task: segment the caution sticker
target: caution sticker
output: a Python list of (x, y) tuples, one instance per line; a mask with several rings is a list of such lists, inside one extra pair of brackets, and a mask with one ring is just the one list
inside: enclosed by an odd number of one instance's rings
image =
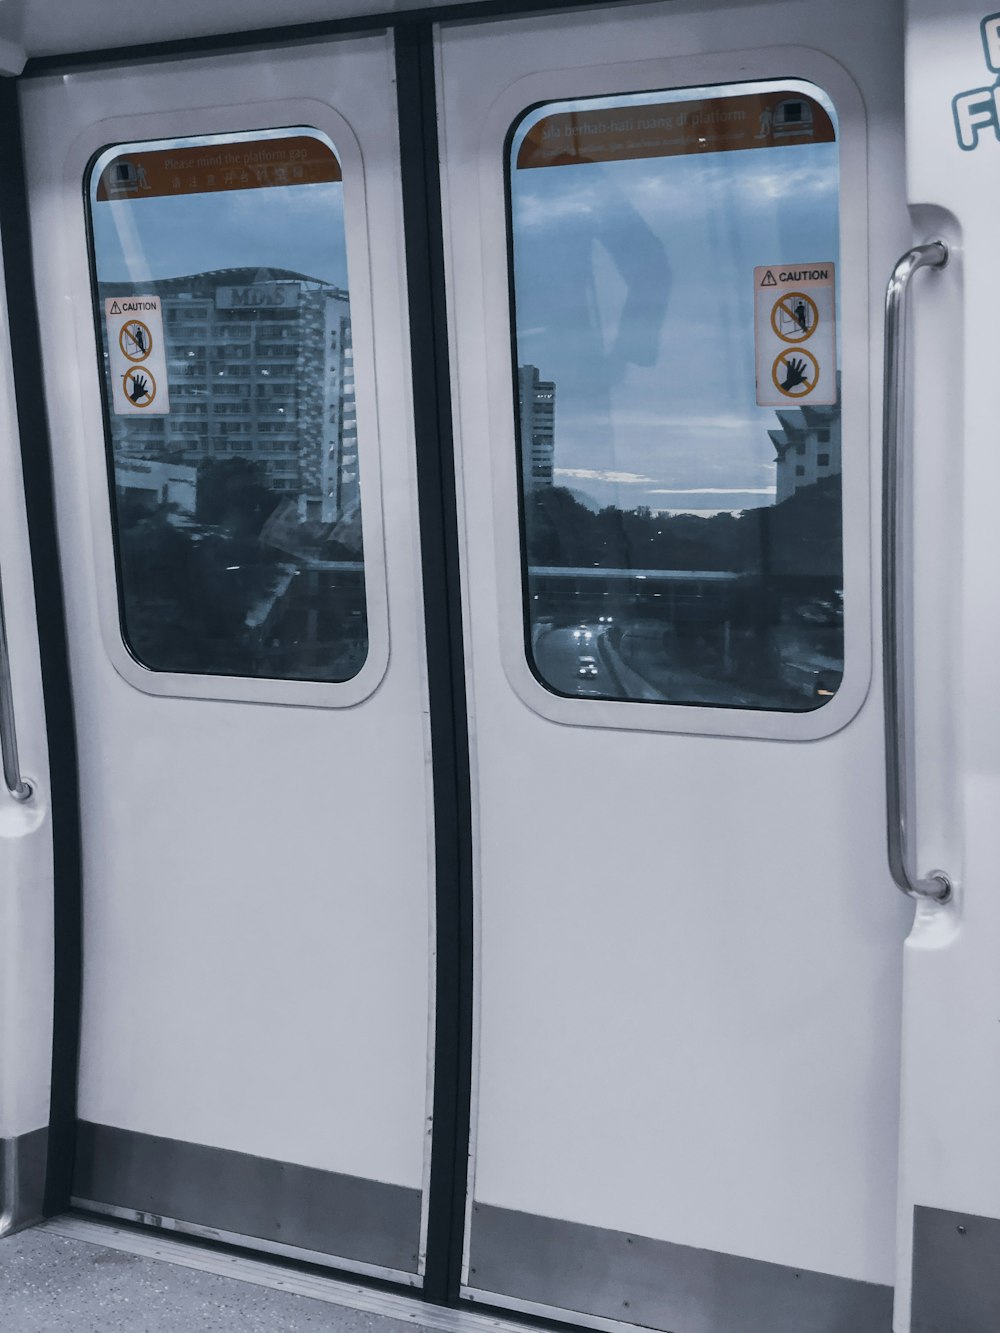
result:
[(820, 405), (833, 405), (837, 400), (835, 294), (835, 266), (831, 261), (811, 264), (761, 266), (754, 269), (755, 334), (757, 405), (780, 407), (796, 400)]
[(161, 307), (159, 296), (135, 295), (106, 298), (105, 303), (113, 409), (116, 415), (133, 414), (159, 415), (170, 412)]

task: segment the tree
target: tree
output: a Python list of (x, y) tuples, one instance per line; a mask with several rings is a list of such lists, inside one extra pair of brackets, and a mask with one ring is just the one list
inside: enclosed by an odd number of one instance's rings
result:
[(235, 537), (256, 537), (279, 502), (279, 496), (268, 488), (261, 465), (245, 456), (223, 459), (204, 459), (198, 467), (196, 516), (200, 523), (224, 529)]

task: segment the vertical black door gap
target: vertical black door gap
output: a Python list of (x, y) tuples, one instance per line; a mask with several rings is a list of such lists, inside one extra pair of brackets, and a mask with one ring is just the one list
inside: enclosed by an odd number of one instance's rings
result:
[(460, 1289), (469, 1139), (472, 1029), (472, 817), (460, 578), (460, 559), (450, 386), (432, 26), (428, 24), (397, 26), (395, 40), (405, 242), (418, 477), (418, 491), (428, 667), (436, 860), (436, 914), (437, 952), (433, 1132), (424, 1295), (436, 1303), (456, 1303)]

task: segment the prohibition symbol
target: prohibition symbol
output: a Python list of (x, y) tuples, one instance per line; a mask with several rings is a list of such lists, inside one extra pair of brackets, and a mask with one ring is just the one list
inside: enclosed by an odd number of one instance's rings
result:
[(811, 337), (817, 326), (819, 317), (816, 302), (806, 293), (792, 291), (783, 293), (773, 306), (771, 313), (771, 325), (774, 332), (782, 341), (795, 344), (803, 342)]
[(784, 396), (794, 399), (806, 397), (813, 392), (819, 380), (819, 366), (814, 356), (806, 349), (794, 349), (788, 348), (779, 353), (772, 366), (772, 379), (775, 386)]
[(140, 362), (145, 361), (152, 351), (153, 341), (150, 329), (142, 320), (132, 319), (123, 324), (119, 333), (119, 345), (126, 358), (133, 362)]
[(156, 397), (156, 385), (154, 377), (148, 369), (133, 368), (127, 371), (123, 378), (123, 386), (126, 398), (135, 408), (145, 408), (150, 406)]

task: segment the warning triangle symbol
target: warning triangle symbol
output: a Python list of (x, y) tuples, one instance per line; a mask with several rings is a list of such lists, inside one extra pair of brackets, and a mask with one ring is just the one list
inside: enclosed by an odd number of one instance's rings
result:
[(761, 286), (764, 287), (778, 285), (772, 271), (769, 268), (761, 282)]
[(114, 299), (110, 312), (112, 315), (121, 313), (121, 310), (118, 301)]

